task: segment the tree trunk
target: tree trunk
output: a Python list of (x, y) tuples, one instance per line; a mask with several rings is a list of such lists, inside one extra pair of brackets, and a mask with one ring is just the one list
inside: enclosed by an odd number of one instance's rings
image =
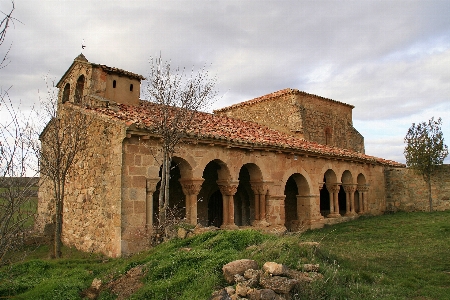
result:
[(433, 210), (432, 198), (431, 181), (431, 174), (428, 174), (427, 178), (428, 186), (429, 202), (430, 212), (434, 211)]
[(55, 259), (56, 258), (61, 258), (62, 254), (61, 248), (62, 246), (61, 236), (62, 234), (62, 220), (63, 202), (62, 195), (63, 192), (60, 181), (55, 184), (55, 191), (56, 189), (55, 198), (56, 203), (55, 230), (54, 252)]
[(166, 178), (167, 174), (166, 169), (166, 162), (167, 164), (166, 157), (166, 153), (164, 148), (163, 150), (163, 162), (161, 172), (161, 181), (159, 195), (158, 203), (159, 209), (159, 225), (160, 225), (164, 224), (165, 220), (165, 201), (164, 196), (165, 192)]

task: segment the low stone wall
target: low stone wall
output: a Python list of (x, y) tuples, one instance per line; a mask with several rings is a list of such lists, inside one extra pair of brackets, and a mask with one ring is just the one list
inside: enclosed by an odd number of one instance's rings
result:
[[(429, 211), (428, 189), (427, 185), (422, 176), (417, 174), (413, 170), (406, 168), (391, 168), (385, 170), (386, 192), (386, 211)], [(450, 209), (450, 165), (441, 165), (432, 176), (432, 188), (433, 210), (437, 210), (441, 211)]]

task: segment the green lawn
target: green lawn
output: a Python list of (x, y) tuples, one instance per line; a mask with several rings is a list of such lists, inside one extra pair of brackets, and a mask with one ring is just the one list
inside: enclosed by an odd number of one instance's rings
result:
[[(318, 263), (325, 280), (317, 281), (299, 292), (299, 299), (450, 299), (450, 211), (429, 213), (401, 213), (372, 217), (362, 217), (354, 221), (304, 233), (276, 237), (251, 230), (210, 232), (184, 240), (174, 240), (160, 245), (146, 252), (128, 258), (106, 259), (100, 255), (79, 252), (72, 249), (64, 249), (64, 260), (47, 260), (48, 247), (44, 246), (33, 250), (23, 262), (0, 269), (0, 298), (29, 299), (81, 299), (80, 293), (89, 286), (94, 278), (99, 278), (106, 282), (118, 277), (134, 266), (143, 265), (146, 273), (143, 279), (144, 286), (130, 299), (208, 299), (213, 290), (226, 286), (221, 270), (223, 265), (235, 259), (253, 258), (261, 265), (268, 260), (285, 264), (292, 268), (299, 268), (304, 263)], [(319, 249), (298, 245), (302, 241), (319, 241)], [(104, 290), (98, 299), (116, 299), (110, 291)], [(188, 246), (192, 251), (179, 250)]]

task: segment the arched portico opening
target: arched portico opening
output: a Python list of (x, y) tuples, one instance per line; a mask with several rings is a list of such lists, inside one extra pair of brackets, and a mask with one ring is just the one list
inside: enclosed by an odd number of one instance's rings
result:
[[(246, 226), (250, 225), (250, 202), (252, 202), (254, 207), (254, 195), (251, 189), (250, 180), (250, 175), (247, 168), (243, 166), (240, 171), (239, 176), (239, 184), (234, 198), (235, 202), (235, 224), (239, 226)], [(252, 199), (252, 201), (249, 200)]]
[(284, 192), (285, 198), (285, 227), (290, 231), (296, 231), (300, 229), (304, 220), (304, 212), (302, 212), (304, 199), (310, 196), (310, 188), (308, 183), (306, 179), (303, 175), (299, 173), (295, 173), (289, 177), (286, 183)]
[(323, 185), (320, 191), (320, 209), (322, 216), (331, 218), (340, 217), (339, 211), (339, 207), (338, 196), (339, 191), (340, 183), (338, 183), (336, 173), (332, 169), (328, 169), (324, 174)]
[(345, 216), (351, 216), (356, 215), (355, 208), (354, 194), (356, 190), (356, 185), (354, 184), (353, 177), (350, 171), (347, 170), (343, 172), (341, 182), (342, 180), (342, 184), (339, 193), (339, 207), (341, 211), (345, 211)]
[[(225, 225), (234, 224), (234, 205), (233, 196), (236, 192), (237, 188), (237, 184), (232, 184), (230, 180), (230, 173), (226, 164), (220, 160), (213, 160), (206, 165), (203, 172), (203, 177), (204, 181), (199, 194), (198, 211), (198, 215), (199, 223), (205, 226), (212, 226), (221, 227)], [(221, 218), (216, 215), (221, 213), (222, 214)]]
[(367, 185), (365, 176), (361, 173), (357, 176), (357, 185), (356, 190), (354, 194), (355, 200), (355, 209), (358, 214), (363, 214), (367, 212), (369, 210), (367, 200), (368, 185)]
[[(182, 178), (180, 169), (180, 165), (173, 161), (172, 161), (170, 169), (169, 192), (169, 199), (167, 211), (167, 218), (177, 219), (181, 219), (185, 218), (186, 213), (186, 209), (185, 202), (186, 198), (179, 180)], [(153, 194), (153, 223), (158, 224), (160, 220), (159, 213), (159, 198), (161, 187), (161, 181), (159, 181)], [(161, 179), (162, 168), (160, 166), (159, 176)]]

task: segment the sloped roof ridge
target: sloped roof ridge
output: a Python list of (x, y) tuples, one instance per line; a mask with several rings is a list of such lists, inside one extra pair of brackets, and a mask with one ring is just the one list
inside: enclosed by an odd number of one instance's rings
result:
[[(204, 112), (199, 112), (188, 133), (190, 137), (195, 137), (199, 139), (211, 139), (257, 147), (275, 147), (275, 148), (302, 152), (322, 156), (321, 155), (346, 159), (353, 159), (397, 167), (405, 166), (397, 162), (387, 160), (348, 150), (307, 141), (303, 139), (299, 139), (263, 125), (257, 123)], [(139, 106), (119, 104), (117, 109), (113, 109), (105, 107), (89, 108), (99, 113), (123, 122), (128, 126), (134, 125), (138, 128), (149, 130), (153, 130), (153, 121), (151, 115), (155, 115), (155, 109), (158, 105), (141, 99)]]
[(103, 70), (108, 73), (115, 73), (121, 75), (122, 75), (140, 80), (144, 80), (146, 79), (144, 76), (128, 71), (114, 67), (110, 67), (102, 64), (99, 64), (91, 63), (92, 66), (101, 68)]
[(328, 98), (317, 95), (304, 92), (297, 89), (286, 88), (272, 93), (268, 94), (246, 101), (242, 102), (226, 107), (218, 109), (213, 111), (214, 113), (218, 112), (222, 112), (230, 110), (241, 107), (248, 106), (263, 102), (281, 97), (286, 95), (295, 94), (300, 94), (320, 99), (347, 106), (354, 108), (354, 106), (349, 104)]

